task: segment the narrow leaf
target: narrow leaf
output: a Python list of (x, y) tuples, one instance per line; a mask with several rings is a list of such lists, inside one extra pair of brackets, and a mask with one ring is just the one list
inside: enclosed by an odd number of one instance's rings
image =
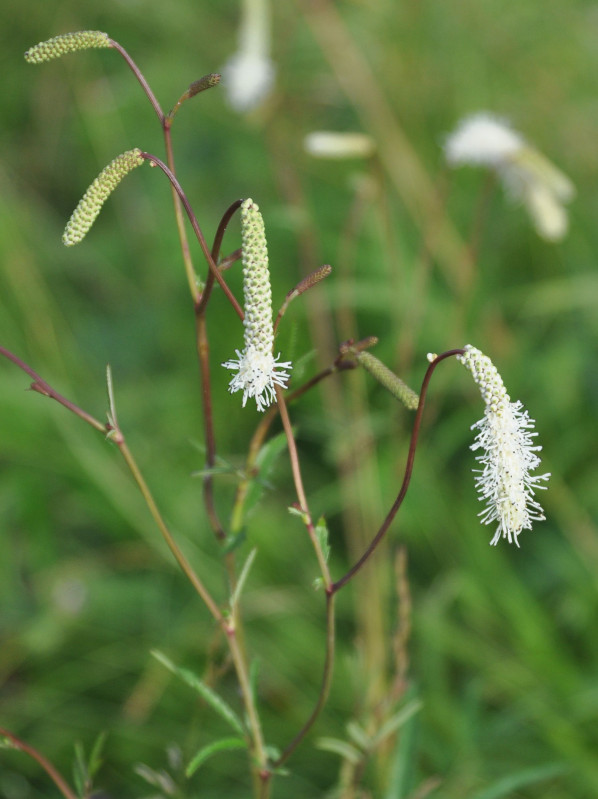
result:
[(493, 785), (474, 795), (470, 799), (502, 799), (505, 797), (512, 796), (515, 791), (530, 785), (561, 775), (569, 770), (565, 764), (561, 763), (550, 763), (538, 767), (522, 770), (496, 781)]
[(343, 759), (355, 764), (359, 763), (363, 757), (362, 753), (356, 748), (349, 743), (340, 739), (330, 738), (322, 738), (317, 741), (316, 745), (319, 749), (332, 752), (339, 755)]
[(231, 608), (234, 608), (238, 603), (242, 591), (251, 568), (258, 550), (254, 547), (249, 554), (243, 566), (230, 601)]
[(214, 690), (210, 688), (198, 677), (190, 670), (178, 667), (166, 656), (157, 650), (153, 650), (151, 654), (168, 669), (201, 695), (202, 697), (222, 719), (226, 721), (239, 735), (244, 736), (245, 732), (242, 722), (233, 710)]
[(247, 748), (246, 742), (242, 738), (231, 737), (216, 741), (200, 749), (187, 766), (185, 773), (186, 777), (191, 777), (207, 759), (220, 752)]

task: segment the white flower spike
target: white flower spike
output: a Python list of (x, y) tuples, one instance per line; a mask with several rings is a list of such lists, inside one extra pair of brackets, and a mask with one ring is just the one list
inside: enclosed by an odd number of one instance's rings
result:
[(467, 165), (487, 167), (496, 171), (507, 191), (513, 198), (522, 202), (529, 213), (537, 233), (546, 240), (558, 241), (567, 233), (568, 219), (563, 205), (575, 196), (575, 189), (569, 178), (526, 142), (522, 136), (511, 128), (505, 120), (488, 113), (482, 112), (465, 118), (445, 140), (444, 150), (447, 163), (453, 167)]
[(245, 346), (242, 352), (236, 350), (237, 358), (226, 361), (222, 366), (237, 372), (230, 382), (228, 390), (232, 393), (243, 389), (243, 408), (249, 398), (255, 398), (258, 410), (263, 411), (276, 401), (275, 385), (286, 388), (290, 374), (283, 370), (292, 368), (291, 362), (279, 362), (280, 354), (275, 358), (272, 353), (274, 338), (272, 318), (272, 301), (269, 275), (267, 247), (263, 220), (258, 207), (250, 198), (241, 204), (243, 282), (245, 313), (244, 324), (245, 330), (244, 334)]
[(533, 521), (545, 520), (543, 509), (534, 498), (535, 490), (546, 488), (541, 483), (549, 478), (550, 474), (530, 475), (540, 465), (540, 459), (536, 453), (541, 450), (541, 446), (533, 446), (534, 422), (522, 408), (521, 402), (511, 402), (499, 373), (488, 357), (470, 345), (466, 345), (464, 354), (456, 357), (471, 373), (480, 390), (486, 406), (484, 417), (471, 427), (479, 431), (471, 450), (482, 449), (484, 453), (476, 458), (483, 467), (475, 478), (480, 501), (486, 501), (486, 508), (479, 514), (483, 524), (499, 522), (491, 543), (495, 546), (502, 537), (519, 546), (518, 537), (523, 529), (531, 529)]
[(239, 113), (245, 113), (260, 105), (270, 92), (274, 83), (275, 69), (269, 54), (270, 25), (268, 0), (243, 0), (242, 4), (238, 51), (227, 62), (222, 70), (223, 83), (230, 106)]

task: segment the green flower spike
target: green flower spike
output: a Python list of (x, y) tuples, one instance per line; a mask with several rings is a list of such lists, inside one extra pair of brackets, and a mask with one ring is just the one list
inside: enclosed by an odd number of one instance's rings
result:
[(365, 351), (360, 351), (356, 356), (359, 363), (383, 386), (396, 398), (406, 406), (409, 410), (416, 410), (419, 403), (419, 396), (396, 375), (382, 362), (369, 352)]
[(136, 148), (120, 155), (107, 165), (89, 187), (80, 201), (66, 226), (62, 239), (65, 246), (72, 246), (81, 242), (93, 224), (107, 198), (130, 171), (144, 162), (141, 151)]
[(40, 63), (60, 57), (68, 53), (80, 50), (94, 48), (107, 48), (112, 46), (111, 41), (107, 34), (99, 31), (91, 31), (87, 30), (62, 34), (34, 46), (25, 53), (25, 60), (30, 63)]
[(255, 398), (258, 410), (263, 411), (276, 399), (275, 384), (285, 389), (289, 378), (288, 372), (276, 370), (292, 368), (290, 362), (279, 362), (280, 354), (275, 358), (272, 353), (274, 338), (272, 318), (272, 300), (268, 262), (268, 254), (263, 220), (258, 207), (251, 199), (246, 199), (241, 206), (243, 281), (245, 313), (244, 323), (245, 329), (244, 336), (245, 346), (242, 352), (236, 351), (237, 357), (221, 365), (238, 373), (230, 380), (229, 391), (233, 393), (243, 389), (243, 408), (249, 396)]

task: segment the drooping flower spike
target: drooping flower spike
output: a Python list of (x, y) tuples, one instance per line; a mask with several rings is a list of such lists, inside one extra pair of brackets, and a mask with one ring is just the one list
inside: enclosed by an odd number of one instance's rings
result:
[(454, 168), (465, 165), (486, 167), (495, 171), (510, 196), (524, 204), (539, 235), (549, 241), (558, 241), (567, 233), (568, 221), (564, 205), (574, 197), (575, 189), (570, 179), (533, 147), (503, 119), (485, 112), (481, 112), (465, 118), (445, 140), (444, 150), (447, 163)]
[(541, 464), (537, 453), (542, 447), (533, 445), (534, 423), (519, 401), (511, 402), (500, 375), (490, 359), (479, 350), (467, 344), (464, 354), (456, 357), (471, 373), (479, 388), (486, 407), (484, 417), (471, 427), (478, 430), (472, 449), (482, 449), (484, 453), (475, 458), (482, 466), (475, 479), (480, 501), (486, 501), (486, 508), (479, 514), (483, 524), (498, 523), (491, 545), (496, 545), (502, 537), (519, 546), (518, 537), (523, 529), (531, 529), (532, 522), (546, 519), (543, 510), (535, 498), (535, 489), (546, 488), (540, 484), (549, 478), (550, 474), (534, 475), (530, 474)]
[(244, 336), (245, 346), (242, 352), (236, 350), (237, 358), (226, 361), (222, 366), (237, 372), (229, 383), (229, 392), (243, 391), (243, 408), (249, 398), (255, 398), (258, 410), (263, 411), (276, 401), (275, 385), (286, 389), (289, 375), (285, 370), (292, 367), (291, 362), (279, 362), (280, 354), (275, 358), (272, 352), (274, 337), (272, 317), (272, 302), (266, 238), (263, 220), (258, 207), (251, 199), (246, 199), (241, 206), (243, 282), (244, 300)]
[(75, 51), (93, 48), (108, 48), (114, 46), (106, 33), (93, 30), (82, 31), (65, 33), (39, 43), (25, 52), (25, 60), (29, 63), (42, 63)]
[(95, 221), (104, 203), (121, 181), (131, 170), (144, 163), (140, 150), (136, 148), (121, 154), (108, 164), (88, 188), (70, 218), (65, 228), (62, 239), (65, 246), (72, 246), (81, 242)]

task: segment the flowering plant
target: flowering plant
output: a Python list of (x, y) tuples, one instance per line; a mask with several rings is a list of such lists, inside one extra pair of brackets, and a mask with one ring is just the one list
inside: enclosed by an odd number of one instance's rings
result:
[[(202, 383), (205, 462), (201, 473), (207, 518), (220, 548), (228, 588), (225, 598), (216, 594), (205, 575), (191, 563), (166, 520), (132, 452), (118, 418), (111, 370), (107, 371), (109, 411), (104, 423), (59, 393), (27, 363), (3, 347), (0, 353), (32, 378), (31, 389), (63, 406), (102, 434), (115, 445), (140, 492), (169, 551), (200, 600), (227, 649), (227, 668), (234, 672), (240, 709), (224, 698), (213, 684), (182, 668), (162, 652), (155, 652), (156, 660), (195, 691), (229, 729), (230, 734), (197, 749), (184, 763), (185, 778), (190, 780), (212, 755), (239, 749), (245, 751), (255, 798), (268, 799), (275, 781), (319, 719), (332, 686), (336, 639), (336, 597), (373, 559), (405, 500), (411, 482), (426, 398), (435, 369), (453, 356), (472, 373), (486, 407), (472, 449), (481, 449), (476, 484), (485, 508), (480, 515), (484, 524), (497, 523), (492, 545), (504, 539), (519, 546), (518, 535), (545, 516), (534, 494), (550, 476), (533, 474), (540, 464), (532, 421), (519, 402), (512, 402), (492, 361), (471, 345), (430, 356), (419, 394), (371, 352), (376, 337), (341, 341), (332, 360), (307, 380), (292, 361), (282, 361), (274, 342), (291, 301), (316, 288), (331, 272), (330, 266), (321, 266), (290, 288), (278, 312), (274, 310), (265, 227), (258, 205), (251, 199), (236, 200), (224, 211), (210, 247), (176, 172), (172, 152), (171, 129), (177, 111), (187, 100), (219, 84), (220, 76), (214, 72), (192, 83), (166, 115), (138, 67), (121, 45), (102, 32), (84, 31), (56, 37), (31, 48), (25, 56), (33, 64), (88, 48), (112, 48), (122, 56), (146, 93), (164, 133), (166, 161), (140, 148), (129, 149), (110, 162), (87, 189), (66, 226), (62, 242), (69, 247), (82, 243), (106, 201), (124, 178), (146, 162), (164, 175), (173, 190), (175, 215), (196, 329), (197, 354)], [(242, 596), (256, 556), (254, 550), (240, 559), (253, 488), (265, 482), (260, 469), (279, 444), (270, 431), (276, 418), (281, 423), (295, 495), (288, 511), (302, 522), (316, 562), (326, 637), (320, 687), (310, 714), (299, 725), (295, 735), (279, 747), (268, 744), (243, 627)], [(410, 443), (403, 477), (393, 502), (346, 568), (329, 563), (332, 545), (326, 521), (311, 510), (289, 405), (334, 376), (361, 370), (400, 403), (401, 411), (413, 412)], [(254, 400), (260, 415), (236, 489), (229, 519), (224, 521), (216, 500), (215, 477), (220, 467), (213, 416), (221, 410), (222, 396), (215, 400), (207, 321), (214, 307), (213, 296), (218, 288), (228, 304), (228, 310), (244, 337), (243, 348), (220, 366), (234, 373), (229, 382), (229, 393), (242, 392), (242, 399), (225, 397), (232, 402), (251, 412)], [(356, 785), (370, 757), (382, 750), (421, 704), (410, 700), (398, 679), (371, 728), (350, 727), (351, 743), (325, 738), (321, 746), (341, 755)], [(251, 73), (249, 85), (237, 81), (240, 58), (228, 66), (231, 103), (244, 111), (260, 101), (271, 86), (272, 71), (260, 37), (242, 39), (241, 56), (262, 67)], [(486, 119), (481, 126), (490, 137), (470, 161), (488, 165), (515, 181), (514, 162), (521, 171), (522, 138)], [(373, 157), (376, 150), (370, 137), (312, 137), (309, 149), (318, 157)], [(67, 799), (76, 795), (63, 776), (36, 750), (9, 730), (2, 730), (4, 743), (33, 757)], [(241, 247), (223, 256), (222, 249), (226, 230), (238, 211), (241, 225)], [(446, 144), (447, 156), (454, 165), (466, 161), (468, 129)], [(183, 221), (186, 214), (206, 264), (202, 274), (195, 268)], [(141, 768), (140, 775), (172, 796), (178, 788), (157, 772)], [(243, 272), (243, 301), (238, 300), (227, 274), (240, 260)], [(80, 768), (81, 794), (89, 795), (96, 768)], [(260, 5), (254, 2), (246, 4), (247, 14)]]

